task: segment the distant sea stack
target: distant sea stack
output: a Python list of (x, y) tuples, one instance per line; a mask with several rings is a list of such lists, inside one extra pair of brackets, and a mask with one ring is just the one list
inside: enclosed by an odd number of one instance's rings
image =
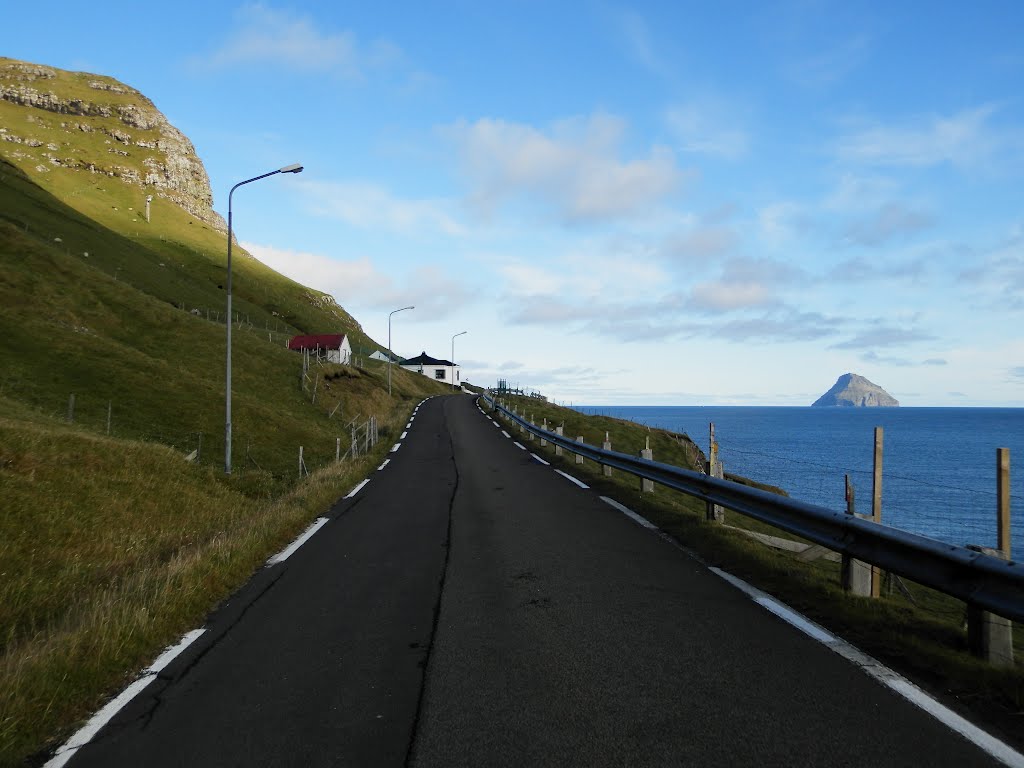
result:
[(880, 387), (860, 375), (849, 373), (840, 376), (832, 388), (812, 404), (812, 406), (871, 407), (899, 407), (899, 402)]

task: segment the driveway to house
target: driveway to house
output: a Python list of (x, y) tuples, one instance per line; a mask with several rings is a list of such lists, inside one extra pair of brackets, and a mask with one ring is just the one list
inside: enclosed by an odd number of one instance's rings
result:
[(420, 406), (399, 447), (356, 495), (339, 501), (320, 528), (285, 561), (266, 567), (210, 618), (205, 632), (70, 759), (70, 766), (534, 766), (997, 765), (994, 759), (820, 643), (770, 613), (686, 553), (534, 458), (465, 395), (430, 399)]

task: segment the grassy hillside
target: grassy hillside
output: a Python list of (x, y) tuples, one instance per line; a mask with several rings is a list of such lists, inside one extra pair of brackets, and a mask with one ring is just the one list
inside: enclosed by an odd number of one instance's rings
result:
[[(238, 248), (234, 262), (233, 475), (223, 475), (226, 235), (212, 211), (202, 209), (206, 176), (196, 158), (189, 211), (140, 177), (170, 156), (160, 148), (167, 135), (155, 129), (126, 128), (117, 110), (153, 110), (145, 98), (107, 78), (50, 69), (43, 81), (20, 82), (13, 76), (34, 69), (0, 58), (0, 89), (26, 86), (61, 100), (89, 101), (91, 113), (71, 115), (0, 99), (0, 500), (0, 765), (17, 765), (62, 738), (163, 647), (193, 627), (271, 555), (361, 478), (391, 444), (387, 440), (423, 396), (449, 392), (442, 384), (395, 367), (392, 396), (388, 395), (385, 364), (365, 359), (361, 367), (314, 364), (304, 380), (300, 356), (284, 347), (295, 333), (348, 333), (356, 350), (381, 349), (331, 297), (275, 273)], [(384, 442), (368, 455), (335, 463), (336, 440), (349, 450), (352, 430), (376, 416)], [(151, 224), (143, 216), (146, 194), (155, 194)], [(299, 446), (311, 475), (298, 480)]]

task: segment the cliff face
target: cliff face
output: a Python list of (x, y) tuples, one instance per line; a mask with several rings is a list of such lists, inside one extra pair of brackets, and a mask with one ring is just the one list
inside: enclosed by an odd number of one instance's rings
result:
[(29, 173), (45, 174), (59, 168), (114, 177), (174, 202), (193, 216), (223, 231), (227, 228), (221, 216), (212, 210), (213, 199), (208, 176), (190, 141), (141, 93), (110, 78), (83, 73), (76, 73), (0, 57), (0, 152)]
[(886, 392), (882, 388), (863, 377), (852, 373), (841, 375), (833, 387), (812, 404), (812, 406), (869, 407), (899, 407), (898, 401)]

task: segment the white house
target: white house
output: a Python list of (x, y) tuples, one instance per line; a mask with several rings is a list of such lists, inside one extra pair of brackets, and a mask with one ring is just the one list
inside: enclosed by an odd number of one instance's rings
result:
[(303, 351), (307, 350), (319, 357), (324, 356), (328, 362), (350, 365), (352, 356), (352, 348), (346, 334), (324, 334), (322, 335), (302, 335), (293, 337), (288, 344), (288, 349), (296, 351)]
[[(388, 361), (388, 353), (380, 350), (376, 350), (371, 354), (369, 355), (369, 359), (381, 361), (386, 362)], [(395, 362), (399, 362), (400, 358), (394, 355), (391, 359)]]
[(422, 374), (439, 382), (461, 386), (461, 372), (459, 366), (450, 361), (431, 357), (423, 351), (421, 355), (410, 359), (401, 360), (400, 366), (405, 369)]

